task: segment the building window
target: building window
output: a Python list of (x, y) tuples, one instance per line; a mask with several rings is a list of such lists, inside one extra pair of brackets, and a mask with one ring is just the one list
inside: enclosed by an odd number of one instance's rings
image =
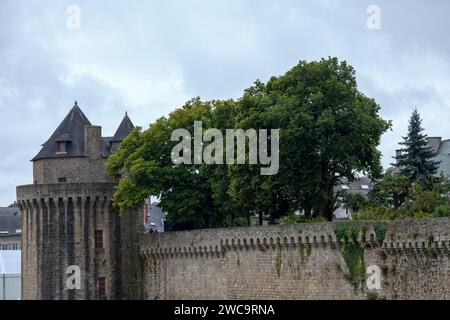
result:
[(369, 185), (363, 184), (361, 186), (362, 189), (367, 190), (369, 189)]
[(106, 278), (104, 277), (99, 277), (98, 280), (98, 291), (99, 297), (100, 299), (105, 298), (106, 298)]
[(101, 230), (95, 230), (95, 248), (98, 249), (103, 248), (103, 231)]
[(59, 141), (58, 144), (58, 153), (66, 153), (66, 142), (64, 141)]
[(59, 179), (58, 177), (58, 182), (61, 183), (66, 183), (67, 182), (67, 178), (65, 177), (60, 177)]

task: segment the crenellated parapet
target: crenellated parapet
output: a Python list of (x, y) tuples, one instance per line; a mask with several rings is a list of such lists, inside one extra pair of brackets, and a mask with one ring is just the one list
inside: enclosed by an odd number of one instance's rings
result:
[(60, 199), (66, 201), (80, 198), (83, 200), (90, 199), (100, 201), (104, 203), (111, 201), (111, 198), (114, 192), (115, 183), (105, 182), (98, 182), (96, 183), (66, 183), (44, 184), (38, 184), (26, 185), (17, 187), (17, 199), (20, 205), (30, 205), (33, 203), (44, 201), (52, 201), (54, 203)]
[[(139, 248), (144, 270), (143, 277), (144, 297), (151, 299), (365, 299), (367, 293), (390, 299), (450, 298), (448, 274), (450, 239), (450, 218), (391, 221), (357, 221), (248, 227), (221, 229), (209, 229), (141, 235)], [(376, 291), (366, 288), (366, 277), (377, 270), (381, 285)]]
[[(273, 250), (295, 248), (302, 246), (323, 247), (340, 247), (350, 240), (366, 247), (374, 247), (381, 248), (387, 252), (406, 250), (419, 253), (424, 250), (434, 249), (446, 252), (450, 246), (450, 226), (447, 219), (443, 219), (429, 219), (406, 221), (389, 221), (385, 222), (369, 221), (284, 225), (238, 228), (197, 230), (159, 234), (147, 234), (142, 236), (140, 254), (145, 257), (151, 256), (161, 258), (196, 257), (218, 257), (228, 251), (237, 250), (243, 251), (248, 250)], [(339, 227), (357, 231), (357, 236), (352, 239), (339, 237)], [(404, 227), (399, 230), (399, 224)]]

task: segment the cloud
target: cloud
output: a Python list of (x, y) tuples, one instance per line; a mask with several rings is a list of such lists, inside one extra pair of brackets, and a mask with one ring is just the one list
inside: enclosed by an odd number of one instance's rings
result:
[[(356, 0), (340, 1), (326, 0), (294, 1), (243, 0), (143, 1), (49, 1), (2, 0), (0, 4), (0, 108), (2, 123), (0, 127), (1, 147), (4, 156), (0, 160), (0, 205), (7, 205), (15, 199), (15, 185), (32, 183), (31, 159), (73, 105), (73, 101), (77, 100), (92, 123), (102, 125), (104, 134), (112, 135), (126, 110), (137, 125), (146, 126), (158, 117), (165, 115), (191, 97), (200, 96), (205, 99), (239, 97), (257, 78), (266, 81), (270, 76), (283, 74), (300, 60), (311, 60), (334, 55), (346, 60), (355, 67), (360, 90), (380, 103), (382, 116), (393, 121), (393, 131), (384, 135), (380, 147), (383, 154), (383, 165), (388, 166), (398, 142), (405, 133), (412, 108), (417, 107), (421, 112), (428, 135), (450, 137), (447, 124), (450, 116), (450, 43), (444, 38), (450, 24), (446, 16), (450, 8), (450, 3), (444, 0), (427, 3), (423, 1), (399, 1), (377, 0), (375, 4), (381, 8), (381, 30), (371, 31), (366, 28), (367, 8), (374, 1)], [(66, 26), (68, 5), (78, 5), (81, 10), (81, 30), (69, 30)]]

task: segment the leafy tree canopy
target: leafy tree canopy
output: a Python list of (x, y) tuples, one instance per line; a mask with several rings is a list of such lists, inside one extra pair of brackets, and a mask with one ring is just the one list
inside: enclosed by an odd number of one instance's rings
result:
[[(390, 122), (379, 117), (379, 106), (375, 101), (358, 91), (354, 69), (344, 61), (340, 62), (335, 57), (312, 62), (302, 61), (284, 75), (271, 78), (266, 84), (256, 80), (254, 85), (246, 90), (240, 99), (223, 101), (202, 101), (198, 98), (191, 100), (168, 116), (158, 119), (145, 132), (140, 128), (135, 129), (125, 140), (119, 150), (108, 160), (108, 173), (114, 175), (123, 172), (125, 177), (120, 181), (113, 202), (122, 210), (140, 205), (145, 197), (150, 195), (159, 196), (162, 209), (169, 212), (168, 219), (173, 222), (192, 221), (196, 227), (230, 226), (243, 217), (249, 222), (251, 214), (267, 215), (273, 223), (281, 217), (301, 210), (308, 216), (319, 216), (330, 219), (336, 203), (334, 188), (340, 178), (345, 177), (352, 180), (359, 171), (375, 177), (381, 175), (380, 153), (377, 149), (382, 134), (390, 127)], [(218, 128), (224, 135), (226, 129), (280, 129), (278, 174), (265, 176), (260, 174), (260, 165), (172, 164), (171, 150), (177, 142), (171, 141), (171, 133), (177, 128), (185, 128), (193, 135), (193, 123), (202, 119), (204, 131), (208, 128)]]

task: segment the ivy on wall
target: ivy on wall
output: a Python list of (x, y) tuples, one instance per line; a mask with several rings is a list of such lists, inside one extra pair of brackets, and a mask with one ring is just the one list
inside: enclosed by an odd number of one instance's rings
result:
[(386, 227), (386, 222), (378, 222), (374, 224), (373, 228), (375, 233), (376, 239), (380, 246), (381, 246), (385, 238), (386, 231), (387, 225)]
[(357, 243), (349, 242), (344, 245), (342, 249), (341, 253), (345, 261), (348, 268), (349, 272), (347, 276), (348, 279), (353, 285), (357, 286), (365, 280), (365, 271), (364, 252), (364, 248)]
[(366, 225), (358, 226), (346, 224), (337, 224), (335, 227), (334, 232), (339, 243), (343, 243), (341, 249), (341, 254), (347, 266), (348, 270), (347, 279), (357, 288), (365, 279), (365, 263), (364, 259), (365, 245), (364, 243), (360, 244), (358, 240), (360, 234), (365, 235), (365, 233), (368, 229)]
[(278, 276), (279, 278), (280, 276), (282, 261), (282, 255), (281, 250), (279, 250), (276, 257), (275, 265)]

